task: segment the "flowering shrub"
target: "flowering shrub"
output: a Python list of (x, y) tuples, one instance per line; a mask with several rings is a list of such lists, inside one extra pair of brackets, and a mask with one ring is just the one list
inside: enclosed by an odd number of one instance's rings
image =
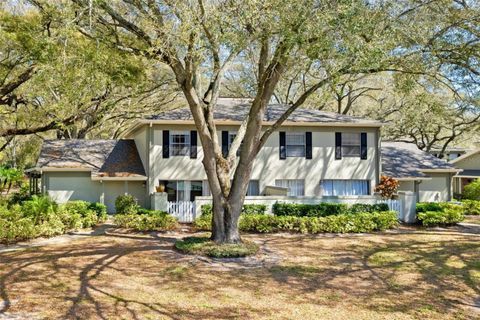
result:
[(376, 186), (375, 191), (375, 192), (379, 192), (382, 197), (383, 198), (387, 199), (391, 199), (393, 196), (397, 191), (399, 186), (399, 181), (391, 177), (385, 176), (381, 176), (380, 183)]

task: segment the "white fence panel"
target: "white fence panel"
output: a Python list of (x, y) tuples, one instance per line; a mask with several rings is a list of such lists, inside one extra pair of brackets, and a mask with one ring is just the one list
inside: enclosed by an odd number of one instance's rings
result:
[(388, 199), (377, 200), (381, 203), (386, 203), (391, 211), (394, 211), (398, 212), (399, 219), (401, 217), (403, 210), (402, 205), (402, 201), (398, 200)]
[(193, 222), (195, 214), (195, 202), (191, 201), (180, 201), (176, 202), (168, 202), (167, 205), (167, 212), (179, 220), (179, 222)]

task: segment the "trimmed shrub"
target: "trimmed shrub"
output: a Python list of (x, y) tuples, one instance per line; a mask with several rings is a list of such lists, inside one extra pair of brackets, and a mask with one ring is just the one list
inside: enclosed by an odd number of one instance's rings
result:
[[(257, 204), (246, 204), (242, 206), (242, 209), (241, 214), (265, 214), (267, 209), (267, 205)], [(213, 213), (212, 208), (213, 210), (213, 206), (209, 204), (205, 205), (201, 205), (201, 214), (204, 215), (210, 215)]]
[(126, 195), (122, 195), (116, 198), (115, 203), (116, 214), (135, 214), (138, 212), (139, 206), (136, 199), (133, 195), (128, 194)]
[(114, 217), (114, 222), (120, 227), (126, 228), (138, 231), (161, 231), (172, 230), (178, 227), (177, 219), (165, 212), (157, 211), (150, 211), (149, 213), (137, 214), (116, 214)]
[(480, 200), (480, 178), (479, 178), (465, 186), (464, 188), (463, 199), (474, 200)]
[(175, 243), (175, 248), (181, 252), (189, 254), (198, 254), (218, 258), (228, 258), (243, 257), (255, 254), (259, 249), (258, 245), (252, 242), (247, 241), (237, 244), (223, 244), (219, 245), (212, 241), (207, 237), (187, 237)]
[(464, 210), (464, 214), (467, 215), (480, 215), (480, 201), (474, 200), (463, 200), (462, 202)]
[(362, 204), (358, 203), (360, 204), (354, 204), (347, 210), (351, 213), (372, 212), (376, 212), (389, 211), (389, 207), (388, 204), (384, 203), (370, 204)]
[[(334, 233), (359, 232), (369, 232), (377, 230), (384, 230), (398, 226), (397, 212), (391, 211), (386, 211), (384, 212), (345, 214), (333, 215), (322, 217), (275, 216), (273, 215), (244, 215), (240, 217), (239, 224), (240, 230), (246, 232), (258, 232), (262, 233), (283, 232), (315, 233), (328, 232)], [(195, 220), (194, 224), (198, 229), (205, 230), (211, 230), (211, 215), (202, 216)]]
[(457, 210), (453, 209), (446, 209), (443, 211), (430, 211), (419, 213), (417, 216), (424, 226), (444, 226), (451, 225), (455, 224), (464, 220), (464, 216), (462, 211)]
[(8, 206), (0, 206), (0, 242), (4, 242), (9, 243), (43, 236), (48, 237), (65, 233), (65, 231), (94, 226), (106, 218), (106, 206), (99, 204), (93, 204), (83, 201), (73, 201), (59, 206), (47, 196), (33, 196), (31, 200), (24, 201), (20, 204), (16, 204)]
[(286, 216), (309, 217), (323, 217), (333, 215), (338, 215), (348, 213), (348, 207), (346, 204), (332, 203), (322, 203), (313, 205), (305, 204), (283, 203), (278, 203), (278, 202), (273, 205), (272, 210), (275, 216)]
[(416, 212), (419, 213), (433, 211), (443, 211), (443, 209), (440, 203), (432, 202), (433, 203), (427, 202), (421, 202), (416, 204)]

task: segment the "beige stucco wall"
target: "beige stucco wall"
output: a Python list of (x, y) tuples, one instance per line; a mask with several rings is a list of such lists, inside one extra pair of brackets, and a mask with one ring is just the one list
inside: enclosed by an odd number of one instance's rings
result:
[(132, 136), (134, 140), (140, 157), (144, 168), (148, 176), (148, 127), (146, 126), (141, 126), (137, 131), (132, 134)]
[(427, 175), (432, 179), (430, 180), (423, 180), (419, 185), (419, 202), (427, 202), (448, 201), (449, 190), (450, 186), (449, 173), (438, 173), (434, 174), (432, 173)]
[(474, 170), (480, 170), (480, 153), (478, 153), (471, 156), (454, 163), (453, 165), (457, 168), (461, 169)]
[(146, 188), (141, 181), (92, 181), (90, 172), (43, 172), (43, 181), (46, 192), (58, 203), (64, 203), (68, 201), (79, 200), (104, 203), (107, 207), (109, 213), (115, 213), (115, 199), (120, 195), (127, 193), (134, 195), (138, 200), (139, 205), (143, 207), (146, 205)]
[[(255, 161), (251, 178), (259, 180), (261, 193), (266, 185), (274, 185), (276, 179), (305, 179), (305, 195), (311, 196), (320, 194), (319, 185), (321, 179), (363, 179), (371, 181), (371, 191), (376, 184), (378, 176), (377, 154), (378, 150), (377, 145), (377, 128), (327, 127), (282, 127), (281, 131), (312, 132), (313, 159), (298, 158), (294, 157), (283, 160), (279, 160), (279, 132), (274, 132), (258, 155)], [(162, 158), (162, 130), (168, 130), (172, 131), (179, 130), (195, 130), (194, 125), (154, 125), (150, 147), (150, 162), (149, 193), (153, 191), (159, 180), (207, 180), (201, 161), (203, 157), (203, 151), (200, 144), (200, 139), (198, 139), (198, 159), (191, 159), (187, 157), (171, 157), (166, 159)], [(358, 157), (352, 158), (345, 157), (340, 160), (335, 160), (335, 132), (367, 132), (368, 160), (362, 160)], [(236, 131), (238, 127), (232, 126), (217, 126), (220, 144), (221, 143), (221, 130)]]
[(414, 192), (414, 181), (400, 181), (399, 184), (398, 191), (407, 191)]
[(45, 191), (56, 201), (59, 203), (63, 203), (74, 200), (83, 200), (91, 202), (99, 202), (101, 193), (101, 183), (94, 181), (92, 181), (90, 172), (44, 172), (43, 175)]

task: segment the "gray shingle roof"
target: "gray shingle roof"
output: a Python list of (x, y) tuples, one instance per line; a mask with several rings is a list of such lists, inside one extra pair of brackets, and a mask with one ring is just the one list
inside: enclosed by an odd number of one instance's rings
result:
[[(335, 113), (311, 109), (296, 109), (286, 121), (293, 122), (328, 123), (344, 123), (353, 124), (376, 125), (380, 126), (382, 123), (378, 121)], [(220, 98), (215, 109), (214, 114), (215, 120), (224, 121), (243, 121), (248, 113), (250, 106), (247, 99), (236, 99)], [(190, 110), (187, 108), (181, 108), (155, 115), (148, 116), (146, 119), (151, 120), (193, 120)], [(275, 121), (286, 111), (289, 106), (280, 104), (269, 104), (263, 120), (267, 122), (271, 122)]]
[(415, 144), (399, 142), (382, 142), (381, 150), (382, 164), (382, 174), (396, 178), (418, 178), (427, 177), (421, 170), (444, 169), (455, 169), (451, 164), (428, 153), (418, 149)]
[(105, 177), (145, 177), (145, 172), (135, 144), (134, 140), (46, 140), (43, 144), (37, 164), (38, 168), (50, 167), (51, 168), (67, 168), (88, 169), (92, 169), (92, 176)]

